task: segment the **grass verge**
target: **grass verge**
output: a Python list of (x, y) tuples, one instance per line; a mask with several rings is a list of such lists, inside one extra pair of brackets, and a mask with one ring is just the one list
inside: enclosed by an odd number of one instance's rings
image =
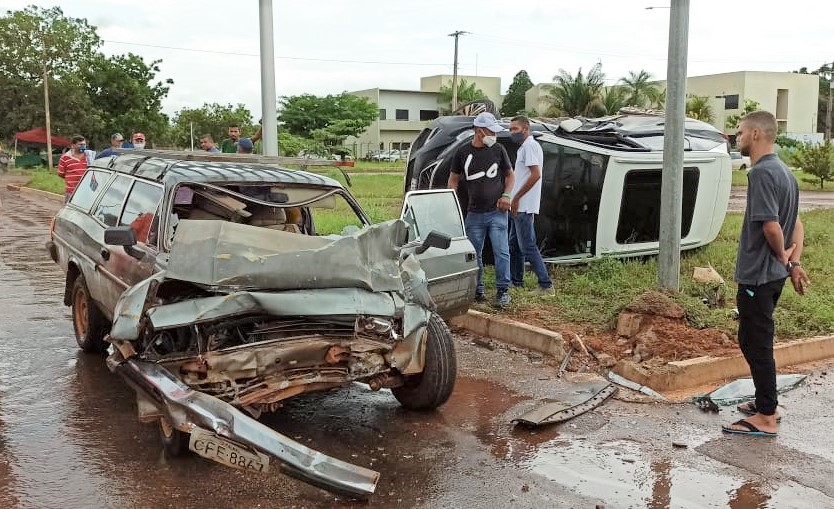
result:
[[(834, 192), (834, 183), (829, 182), (827, 187), (820, 189), (819, 184), (819, 179), (813, 175), (804, 172), (800, 170), (792, 170), (792, 171), (798, 182), (800, 191), (819, 191)], [(746, 187), (748, 184), (747, 175), (747, 171), (734, 170), (732, 173), (732, 185), (737, 186)]]
[(63, 179), (57, 176), (57, 174), (44, 169), (42, 169), (25, 171), (24, 174), (30, 176), (30, 179), (26, 186), (34, 189), (37, 189), (63, 195), (65, 188), (65, 183)]

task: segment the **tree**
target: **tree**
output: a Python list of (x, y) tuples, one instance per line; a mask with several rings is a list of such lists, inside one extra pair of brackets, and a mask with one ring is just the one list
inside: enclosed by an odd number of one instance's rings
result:
[[(458, 85), (458, 95), (457, 93), (458, 106), (479, 99), (487, 99), (487, 94), (477, 87), (474, 82), (468, 83), (465, 79), (461, 79)], [(451, 109), (452, 93), (452, 84), (450, 80), (448, 85), (441, 86), (438, 97), (439, 110), (441, 115), (446, 115), (452, 113)]]
[(658, 88), (650, 89), (647, 92), (649, 100), (649, 107), (655, 109), (664, 110), (667, 92), (666, 88), (662, 89)]
[(253, 125), (251, 112), (242, 104), (232, 105), (222, 105), (215, 103), (206, 103), (198, 108), (183, 108), (175, 113), (170, 133), (170, 142), (177, 147), (190, 147), (191, 141), (191, 126), (193, 126), (196, 146), (200, 137), (205, 134), (211, 134), (215, 141), (219, 141), (227, 136), (228, 126), (235, 124), (239, 125), (243, 136), (253, 136), (256, 130)]
[(803, 172), (813, 175), (817, 178), (821, 189), (824, 189), (824, 181), (834, 181), (834, 148), (828, 139), (823, 144), (806, 144), (797, 151), (793, 156), (793, 164), (801, 168)]
[(715, 116), (708, 96), (697, 96), (693, 95), (688, 97), (686, 101), (686, 117), (693, 118), (708, 123), (713, 123)]
[(642, 108), (650, 105), (660, 92), (657, 83), (652, 81), (653, 75), (644, 69), (637, 72), (629, 71), (629, 76), (619, 79), (626, 91), (627, 97), (626, 101), (627, 106)]
[(520, 70), (514, 77), (513, 81), (510, 86), (504, 99), (500, 111), (500, 115), (504, 117), (511, 117), (520, 114), (525, 108), (525, 95), (526, 91), (532, 88), (533, 84), (526, 70)]
[(808, 71), (807, 67), (803, 67), (798, 71), (794, 71), (795, 73), (806, 74), (813, 74), (818, 75), (819, 79), (818, 109), (817, 114), (817, 132), (825, 133), (828, 119), (828, 99), (831, 92), (830, 81), (825, 75), (832, 76), (832, 71), (834, 71), (834, 64), (824, 64), (818, 69), (812, 72)]
[(621, 87), (613, 86), (611, 87), (605, 87), (604, 92), (601, 97), (601, 103), (605, 110), (605, 113), (611, 115), (616, 114), (622, 108), (627, 106), (627, 90)]
[(734, 114), (728, 116), (725, 122), (725, 127), (728, 129), (734, 130), (738, 128), (741, 118), (746, 115), (760, 109), (760, 104), (756, 101), (748, 99), (745, 99), (742, 112), (741, 114)]
[(328, 144), (337, 144), (349, 136), (358, 136), (379, 116), (378, 106), (366, 98), (344, 92), (337, 95), (329, 95), (322, 97), (309, 94), (294, 96), (285, 96), (281, 98), (279, 119), (283, 124), (283, 129), (290, 134), (307, 138), (313, 138), (315, 132), (318, 139), (327, 140)]
[(550, 103), (550, 107), (545, 114), (549, 116), (598, 116), (606, 113), (601, 98), (601, 94), (604, 84), (605, 76), (601, 69), (601, 63), (596, 63), (587, 74), (583, 75), (581, 67), (575, 77), (562, 69), (553, 79), (555, 84), (546, 86), (547, 95), (545, 99)]

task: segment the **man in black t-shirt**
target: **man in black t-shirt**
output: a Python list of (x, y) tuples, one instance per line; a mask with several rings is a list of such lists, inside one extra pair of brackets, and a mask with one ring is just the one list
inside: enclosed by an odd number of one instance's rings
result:
[(448, 188), (457, 189), (461, 176), (465, 181), (468, 196), (467, 213), (465, 224), (467, 236), (475, 248), (479, 267), (477, 284), (476, 301), (481, 302), (486, 300), (483, 282), (483, 269), (482, 252), (486, 237), (489, 236), (494, 254), (497, 292), (496, 305), (502, 307), (509, 304), (510, 264), (508, 237), (508, 211), (511, 204), (514, 179), (511, 162), (504, 147), (498, 143), (495, 134), (504, 130), (492, 114), (484, 112), (474, 118), (474, 137), (470, 143), (460, 147), (452, 160)]

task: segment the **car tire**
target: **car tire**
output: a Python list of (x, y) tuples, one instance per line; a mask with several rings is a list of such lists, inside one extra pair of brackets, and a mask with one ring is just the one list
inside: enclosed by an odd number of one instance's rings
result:
[(102, 353), (107, 350), (108, 344), (103, 338), (110, 332), (110, 323), (100, 310), (97, 305), (91, 298), (83, 275), (79, 275), (73, 283), (71, 305), (74, 331), (78, 346), (85, 352), (92, 353)]
[(411, 410), (429, 410), (434, 409), (445, 403), (451, 395), (454, 388), (456, 376), (456, 356), (453, 339), (450, 330), (440, 316), (433, 313), (429, 318), (424, 370), (419, 374), (406, 376), (404, 385), (392, 389), (392, 393), (402, 406)]
[(181, 431), (169, 425), (164, 418), (160, 418), (159, 423), (159, 434), (164, 456), (169, 459), (182, 456), (189, 451), (189, 446), (190, 434)]

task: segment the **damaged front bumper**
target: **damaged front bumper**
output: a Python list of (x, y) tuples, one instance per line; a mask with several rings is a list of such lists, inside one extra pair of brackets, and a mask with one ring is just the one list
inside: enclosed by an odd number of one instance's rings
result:
[(152, 405), (158, 414), (179, 431), (190, 433), (196, 427), (280, 460), (280, 471), (287, 475), (332, 492), (358, 498), (366, 498), (374, 493), (380, 474), (375, 471), (341, 461), (306, 447), (273, 430), (219, 399), (193, 390), (181, 382), (162, 366), (154, 363), (132, 359), (124, 360), (117, 352), (107, 360), (109, 368), (123, 377), (136, 392), (141, 405)]

